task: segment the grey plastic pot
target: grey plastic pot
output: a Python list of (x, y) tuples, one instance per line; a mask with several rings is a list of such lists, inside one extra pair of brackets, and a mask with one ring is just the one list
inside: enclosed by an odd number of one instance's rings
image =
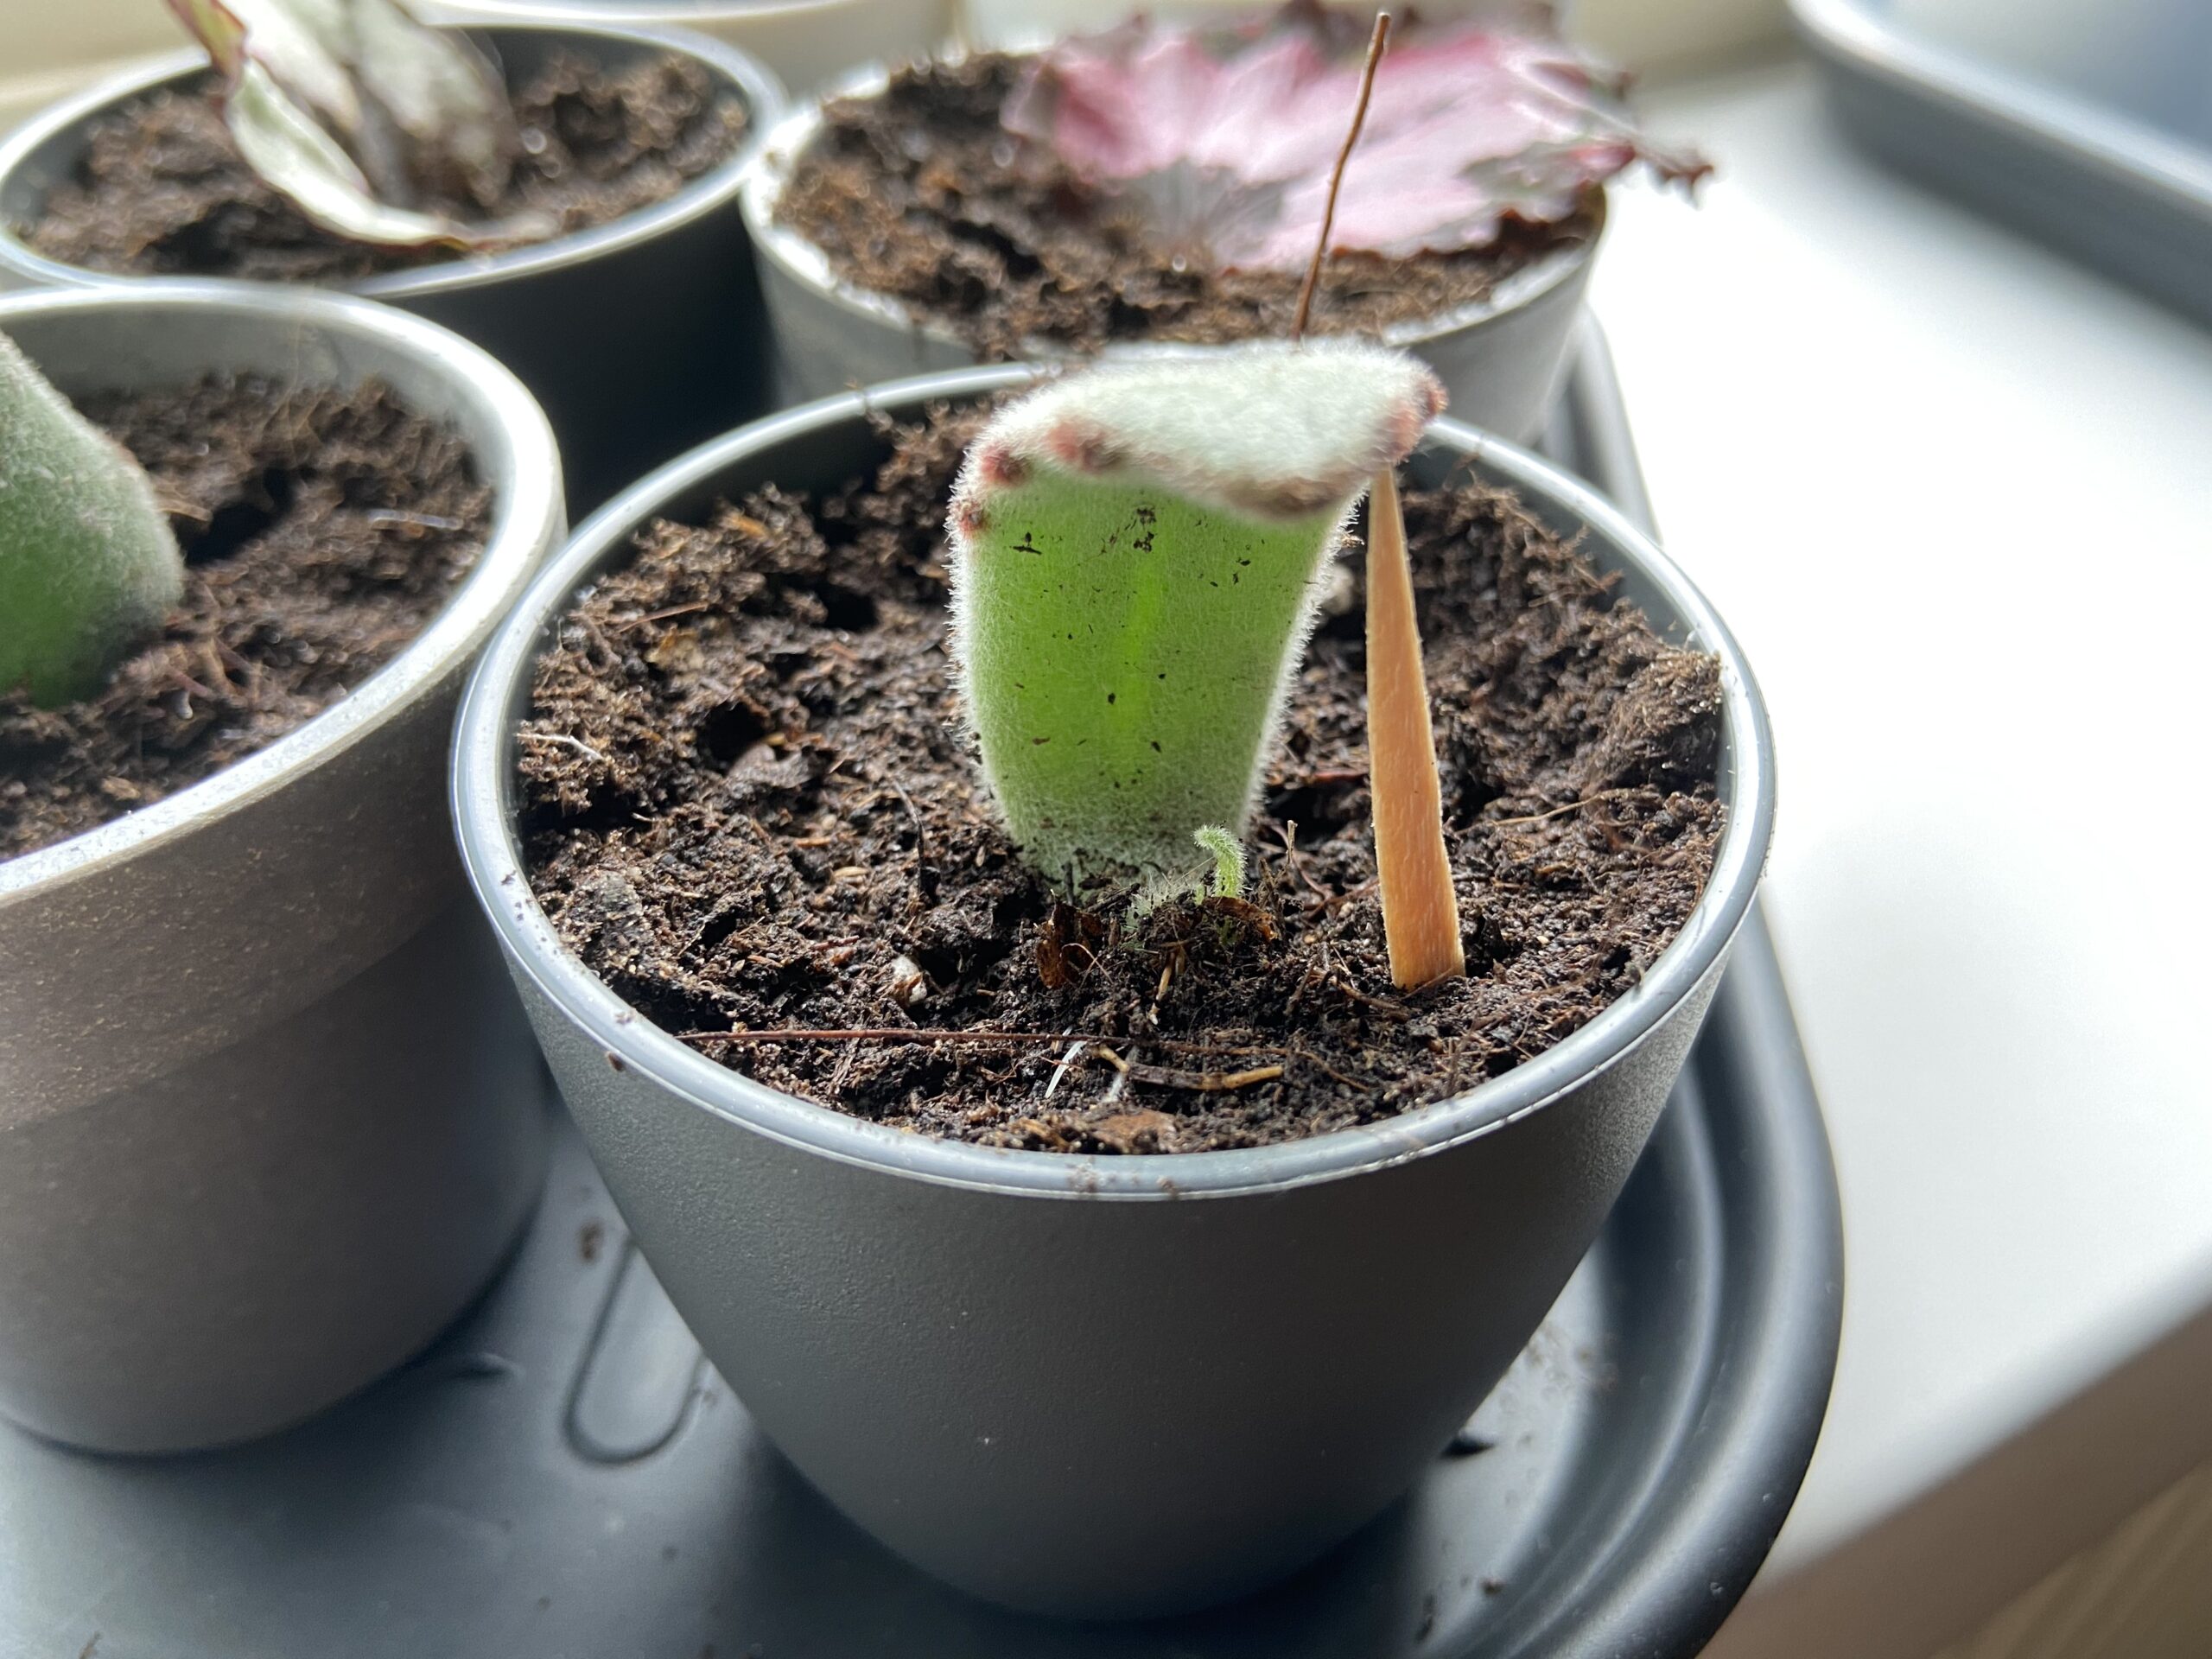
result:
[[(821, 134), (819, 102), (796, 108), (772, 130), (746, 170), (741, 197), (772, 334), (772, 384), (779, 404), (798, 403), (912, 375), (974, 365), (976, 353), (944, 324), (919, 316), (897, 299), (859, 288), (838, 276), (823, 251), (776, 218), (777, 207), (795, 164)], [(1445, 382), (1453, 419), (1522, 441), (1536, 433), (1564, 373), (1602, 231), (1601, 224), (1587, 240), (1544, 257), (1501, 282), (1490, 298), (1430, 320), (1393, 327), (1379, 338), (1423, 358)], [(840, 84), (832, 96), (869, 96), (887, 84), (887, 70), (877, 65)], [(1027, 354), (1039, 361), (1070, 355), (1048, 341), (1035, 341)]]
[[(587, 509), (642, 471), (769, 407), (764, 320), (737, 196), (744, 165), (785, 109), (782, 87), (772, 74), (737, 48), (692, 33), (581, 25), (567, 27), (505, 26), (485, 31), (512, 79), (528, 76), (554, 51), (570, 51), (610, 65), (671, 49), (694, 57), (744, 100), (754, 136), (737, 154), (662, 202), (613, 222), (531, 247), (378, 275), (345, 284), (348, 291), (390, 303), (443, 324), (480, 345), (518, 374), (551, 417), (561, 444), (574, 505)], [(92, 123), (119, 105), (204, 72), (205, 55), (188, 50), (126, 73), (35, 117), (0, 143), (0, 284), (129, 289), (146, 280), (60, 264), (37, 253), (19, 234), (82, 156)]]
[(256, 372), (292, 385), (351, 385), (376, 376), (416, 410), (454, 424), (494, 492), (493, 524), (480, 562), (432, 624), (397, 658), (323, 715), (222, 772), (100, 828), (0, 864), (0, 1411), (46, 1435), (105, 1451), (167, 1451), (233, 1441), (299, 1421), (416, 1351), (479, 1291), (517, 1235), (541, 1185), (545, 1129), (528, 1031), (461, 880), (442, 788), (451, 721), (468, 665), (563, 531), (558, 461), (547, 421), (516, 378), (467, 341), (405, 314), (339, 296), (174, 282), (118, 291), (0, 296), (0, 326), (67, 392), (180, 385), (208, 372)]
[(1720, 791), (1730, 815), (1707, 893), (1639, 987), (1543, 1056), (1465, 1096), (1380, 1124), (1258, 1150), (1109, 1159), (988, 1149), (893, 1131), (771, 1090), (706, 1059), (636, 1014), (561, 944), (531, 895), (516, 836), (515, 735), (538, 653), (575, 594), (627, 559), (632, 531), (653, 516), (690, 517), (758, 485), (824, 487), (873, 467), (885, 448), (866, 411), (906, 414), (1018, 383), (1034, 371), (1001, 367), (916, 379), (773, 416), (683, 457), (607, 505), (531, 589), (474, 678), (457, 733), (454, 789), (463, 855), (557, 1078), (632, 1230), (707, 1352), (775, 1444), (838, 1506), (908, 1559), (978, 1595), (1031, 1610), (1093, 1617), (1162, 1614), (1224, 1599), (1288, 1572), (1375, 1516), (1441, 1447), (1522, 1349), (1599, 1231), (1661, 1109), (1754, 894), (1771, 830), (1772, 765), (1765, 718), (1749, 672), (1721, 623), (1688, 582), (1618, 511), (1544, 461), (1454, 423), (1437, 423), (1415, 467), (1433, 478), (1465, 458), (1585, 545), (1667, 633), (1719, 653), (1726, 696)]

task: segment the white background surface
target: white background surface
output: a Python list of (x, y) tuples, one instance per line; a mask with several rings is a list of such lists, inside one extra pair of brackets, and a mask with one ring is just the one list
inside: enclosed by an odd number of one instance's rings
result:
[[(2212, 1300), (2212, 334), (1881, 170), (1847, 148), (1802, 64), (1679, 86), (1643, 100), (1661, 132), (1703, 143), (1722, 168), (1698, 210), (1642, 190), (1624, 194), (1595, 282), (1667, 545), (1731, 620), (1773, 707), (1782, 804), (1767, 905), (1834, 1141), (1848, 1233), (1847, 1311), (1833, 1410), (1813, 1473), (1768, 1573), (1719, 1650), (1735, 1658), (1919, 1653), (1988, 1613), (1998, 1577), (2020, 1590), (2078, 1543), (2085, 1510), (2119, 1498), (2031, 1482), (1984, 1522), (2004, 1538), (2003, 1560), (1973, 1561), (1986, 1541), (1961, 1525), (1885, 1599), (1816, 1593), (1827, 1562)], [(2097, 1462), (2177, 1475), (2212, 1452), (2212, 1372), (2199, 1373), (2177, 1417), (2067, 1424)]]

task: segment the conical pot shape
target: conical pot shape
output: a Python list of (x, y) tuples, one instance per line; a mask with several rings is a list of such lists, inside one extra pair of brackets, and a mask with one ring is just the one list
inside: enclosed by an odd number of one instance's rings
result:
[[(484, 347), (518, 374), (550, 416), (562, 447), (572, 503), (587, 509), (645, 469), (769, 406), (765, 321), (737, 194), (745, 166), (785, 108), (781, 83), (753, 58), (729, 44), (681, 30), (647, 30), (580, 22), (568, 26), (511, 23), (484, 31), (511, 81), (524, 79), (556, 53), (613, 67), (669, 50), (690, 55), (745, 104), (749, 130), (740, 150), (663, 201), (597, 227), (531, 246), (380, 274), (343, 284), (346, 289), (438, 321)], [(0, 283), (116, 289), (149, 281), (61, 264), (37, 253), (20, 234), (82, 156), (93, 124), (121, 105), (205, 73), (205, 55), (189, 50), (125, 73), (33, 118), (0, 144)]]
[[(944, 323), (917, 315), (899, 299), (859, 288), (840, 277), (822, 250), (776, 217), (776, 207), (796, 162), (823, 132), (817, 101), (793, 110), (768, 137), (746, 170), (741, 198), (771, 331), (772, 381), (776, 403), (790, 404), (928, 372), (975, 365), (976, 353)], [(1604, 207), (1599, 196), (1599, 223), (1586, 239), (1545, 256), (1501, 281), (1489, 298), (1433, 317), (1391, 327), (1379, 338), (1428, 362), (1446, 386), (1456, 420), (1522, 441), (1535, 435), (1561, 381), (1602, 232)], [(880, 66), (857, 72), (823, 96), (869, 96), (887, 85), (889, 73)], [(1071, 355), (1048, 341), (1032, 341), (1027, 353), (1046, 360)]]
[(65, 392), (183, 385), (208, 373), (264, 373), (281, 384), (348, 386), (378, 377), (413, 411), (457, 426), (494, 496), (493, 519), (476, 567), (414, 643), (324, 714), (236, 765), (121, 819), (0, 864), (0, 1410), (49, 1436), (111, 1451), (172, 1450), (232, 1441), (290, 1423), (353, 1391), (423, 1345), (478, 1291), (516, 1234), (540, 1185), (545, 1128), (526, 1029), (460, 878), (441, 788), (452, 715), (474, 656), (563, 531), (557, 457), (545, 419), (514, 378), (467, 341), (404, 314), (337, 296), (170, 282), (111, 292), (0, 296), (0, 325)]
[(515, 837), (514, 734), (537, 652), (576, 592), (626, 558), (630, 532), (650, 516), (685, 517), (769, 480), (790, 490), (832, 485), (874, 465), (884, 449), (865, 410), (906, 415), (1018, 383), (1034, 372), (1016, 367), (926, 378), (791, 411), (696, 452), (610, 503), (536, 585), (479, 670), (460, 727), (454, 783), (464, 854), (550, 1059), (631, 1228), (709, 1355), (775, 1443), (836, 1503), (904, 1555), (971, 1592), (1020, 1607), (1092, 1618), (1160, 1614), (1230, 1598), (1296, 1567), (1376, 1515), (1440, 1448), (1521, 1349), (1594, 1236), (1663, 1104), (1755, 890), (1771, 827), (1771, 765), (1763, 709), (1734, 644), (1694, 588), (1612, 508), (1538, 459), (1447, 422), (1433, 426), (1415, 468), (1432, 476), (1467, 460), (1586, 547), (1666, 634), (1719, 653), (1726, 701), (1719, 789), (1730, 817), (1707, 893), (1639, 987), (1545, 1055), (1464, 1096), (1372, 1126), (1250, 1151), (1096, 1159), (999, 1150), (902, 1134), (790, 1098), (708, 1061), (633, 1014), (561, 946), (531, 897)]

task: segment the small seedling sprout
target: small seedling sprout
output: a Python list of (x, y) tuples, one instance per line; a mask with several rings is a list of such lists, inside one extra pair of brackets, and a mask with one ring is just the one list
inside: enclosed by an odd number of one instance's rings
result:
[(1200, 855), (1211, 863), (1193, 863), (1174, 874), (1154, 876), (1141, 885), (1131, 898), (1128, 914), (1132, 920), (1142, 919), (1161, 906), (1178, 901), (1224, 899), (1242, 904), (1245, 897), (1246, 855), (1239, 836), (1220, 825), (1205, 825), (1194, 831), (1192, 839)]
[(84, 418), (35, 369), (6, 335), (0, 334), (0, 693), (26, 691), (35, 705), (52, 706), (93, 695), (127, 653), (156, 631), (183, 592), (183, 563), (147, 477), (130, 455)]
[(1245, 897), (1246, 876), (1246, 855), (1240, 838), (1219, 825), (1206, 825), (1194, 832), (1193, 841), (1205, 852), (1211, 855), (1214, 864), (1207, 896), (1241, 900)]
[(493, 67), (458, 33), (424, 25), (402, 0), (168, 0), (172, 9), (208, 52), (220, 79), (225, 122), (243, 159), (266, 182), (321, 228), (359, 243), (405, 248), (440, 245), (477, 250), (544, 238), (558, 227), (543, 213), (473, 220), (420, 205), (429, 199), (463, 200), (487, 208), (499, 198), (521, 143), (506, 94)]

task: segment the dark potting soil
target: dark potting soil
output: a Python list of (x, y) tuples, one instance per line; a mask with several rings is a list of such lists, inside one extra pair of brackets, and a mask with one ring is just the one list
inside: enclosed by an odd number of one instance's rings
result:
[[(455, 258), (451, 250), (386, 251), (350, 243), (318, 229), (245, 165), (232, 144), (207, 84), (151, 93), (99, 121), (74, 175), (49, 192), (38, 219), (18, 232), (47, 257), (85, 268), (134, 274), (214, 276), (328, 283)], [(513, 102), (526, 147), (499, 201), (437, 204), (465, 219), (533, 211), (550, 215), (564, 233), (600, 226), (659, 202), (736, 151), (747, 126), (744, 106), (692, 59), (671, 53), (607, 72), (574, 54), (560, 53), (517, 89)]]
[(459, 436), (403, 409), (385, 388), (372, 384), (350, 392), (302, 391), (246, 377), (207, 380), (186, 388), (85, 399), (83, 410), (129, 448), (149, 473), (188, 563), (187, 592), (160, 638), (125, 661), (99, 697), (51, 709), (34, 709), (21, 696), (0, 696), (0, 861), (91, 829), (198, 781), (276, 741), (335, 702), (405, 646), (441, 608), (480, 556), (492, 503)]
[[(1288, 334), (1303, 273), (1213, 271), (1153, 239), (1134, 216), (1084, 184), (1039, 147), (1019, 143), (1002, 129), (1000, 111), (1020, 78), (1020, 58), (988, 54), (899, 70), (882, 95), (831, 103), (822, 137), (798, 163), (778, 207), (779, 218), (823, 250), (841, 277), (864, 289), (891, 296), (953, 329), (987, 360), (1020, 359), (1028, 340), (1048, 340), (1084, 353), (1123, 340), (1213, 341)], [(1373, 334), (1397, 322), (1426, 319), (1486, 298), (1499, 280), (1543, 254), (1594, 232), (1596, 202), (1567, 226), (1512, 226), (1497, 245), (1458, 254), (1394, 257), (1350, 251), (1332, 255), (1316, 296), (1312, 331)]]
[(1634, 984), (1687, 919), (1707, 879), (1723, 819), (1713, 786), (1720, 701), (1715, 660), (1666, 646), (1605, 579), (1503, 493), (1471, 480), (1405, 497), (1469, 976), (1408, 995), (1391, 987), (1376, 894), (1365, 774), (1362, 556), (1309, 649), (1254, 830), (1248, 903), (1170, 904), (1133, 925), (1113, 893), (1064, 906), (1019, 862), (980, 787), (945, 656), (944, 497), (979, 414), (963, 410), (903, 430), (879, 475), (815, 499), (766, 489), (692, 527), (658, 521), (639, 534), (633, 561), (582, 600), (539, 664), (521, 747), (531, 880), (565, 943), (632, 1007), (712, 1058), (785, 1090), (888, 1125), (987, 1143), (1062, 1151), (1185, 1151), (1266, 1144), (1390, 1116), (1500, 1074), (1573, 1032)]

